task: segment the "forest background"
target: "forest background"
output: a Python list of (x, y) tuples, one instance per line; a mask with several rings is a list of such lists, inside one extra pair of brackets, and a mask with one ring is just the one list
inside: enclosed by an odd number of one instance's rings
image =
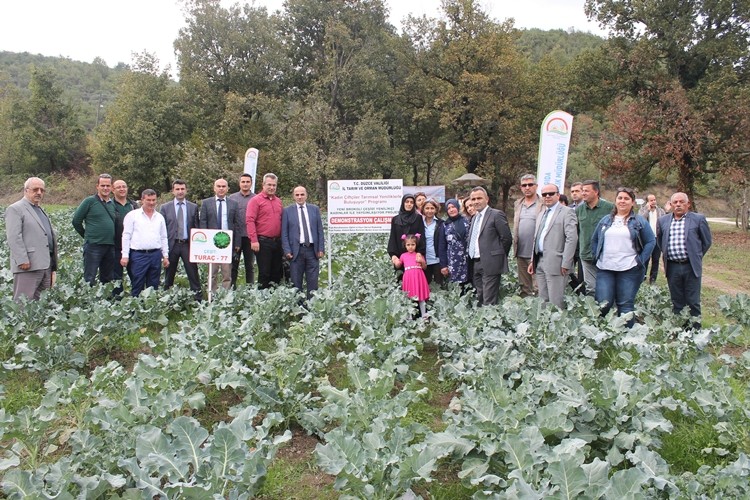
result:
[(130, 65), (120, 63), (112, 69), (100, 58), (91, 63), (0, 51), (0, 195), (17, 195), (23, 179), (33, 174), (53, 179), (58, 202), (78, 202), (80, 185), (91, 191), (90, 175), (105, 171), (127, 180), (133, 194), (148, 186), (164, 193), (174, 178), (186, 179), (194, 198), (210, 195), (213, 180), (223, 175), (236, 182), (247, 147), (260, 149), (259, 174), (271, 171), (279, 175), (282, 194), (300, 182), (306, 184), (313, 200), (325, 201), (326, 180), (353, 178), (403, 178), (406, 185), (446, 184), (467, 171), (488, 178), (493, 203), (507, 209), (520, 174), (536, 171), (539, 127), (546, 113), (558, 108), (575, 115), (567, 179), (599, 178), (607, 188), (623, 184), (643, 189), (656, 184), (727, 202), (726, 215), (746, 212), (750, 126), (749, 43), (750, 1), (722, 2), (703, 0), (586, 0), (586, 14), (609, 30), (607, 39), (579, 31), (516, 29), (510, 21), (496, 22), (473, 0), (443, 0), (440, 18), (407, 18), (400, 33), (389, 22), (383, 0), (287, 0), (279, 14), (243, 3), (226, 8), (216, 0), (186, 0), (186, 24), (174, 42), (178, 65), (174, 75), (150, 53), (138, 54)]

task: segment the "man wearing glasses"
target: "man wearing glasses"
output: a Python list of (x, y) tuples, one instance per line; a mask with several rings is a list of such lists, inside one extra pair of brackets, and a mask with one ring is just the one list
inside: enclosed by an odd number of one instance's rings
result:
[(24, 197), (11, 205), (5, 210), (6, 233), (10, 254), (11, 271), (13, 272), (13, 300), (18, 301), (23, 297), (29, 300), (39, 300), (42, 291), (51, 287), (54, 283), (54, 277), (57, 267), (57, 246), (54, 232), (48, 217), (40, 205), (45, 193), (45, 182), (37, 177), (31, 177), (24, 183)]
[(574, 210), (559, 203), (560, 194), (557, 185), (549, 184), (543, 187), (541, 193), (544, 207), (544, 211), (540, 213), (537, 219), (533, 250), (534, 257), (528, 267), (528, 272), (536, 275), (540, 299), (563, 308), (565, 286), (568, 274), (573, 268), (576, 248), (578, 240), (577, 221)]
[(537, 287), (534, 276), (528, 273), (528, 269), (531, 262), (537, 217), (544, 207), (537, 193), (536, 177), (532, 174), (524, 174), (520, 180), (520, 187), (523, 197), (515, 201), (514, 210), (513, 238), (514, 252), (517, 261), (519, 281), (521, 285), (521, 297), (536, 295)]

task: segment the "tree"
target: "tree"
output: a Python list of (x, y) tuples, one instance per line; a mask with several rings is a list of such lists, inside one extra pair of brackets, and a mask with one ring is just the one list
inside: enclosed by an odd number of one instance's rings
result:
[(33, 68), (31, 72), (31, 80), (29, 86), (30, 96), (26, 99), (16, 100), (10, 112), (11, 146), (18, 154), (15, 160), (22, 171), (40, 173), (83, 171), (87, 169), (89, 160), (86, 151), (86, 139), (84, 130), (79, 123), (76, 112), (72, 106), (62, 100), (62, 91), (55, 83), (55, 77), (49, 69)]
[(612, 37), (607, 48), (612, 64), (607, 64), (600, 80), (615, 100), (609, 109), (608, 126), (604, 140), (609, 146), (602, 161), (632, 169), (627, 177), (646, 183), (655, 167), (675, 169), (678, 189), (692, 195), (697, 181), (705, 174), (733, 172), (747, 179), (749, 170), (744, 161), (750, 149), (750, 138), (740, 115), (750, 108), (750, 97), (748, 92), (750, 1), (682, 0), (586, 0), (586, 13), (611, 29)]
[(171, 171), (177, 164), (180, 158), (179, 145), (190, 137), (193, 121), (192, 116), (187, 112), (185, 91), (170, 80), (166, 72), (159, 73), (157, 59), (145, 53), (139, 57), (133, 71), (123, 76), (116, 99), (110, 107), (105, 121), (96, 133), (93, 154), (95, 167), (100, 171), (107, 171), (116, 176), (126, 178), (136, 193), (145, 188), (169, 190), (171, 183)]

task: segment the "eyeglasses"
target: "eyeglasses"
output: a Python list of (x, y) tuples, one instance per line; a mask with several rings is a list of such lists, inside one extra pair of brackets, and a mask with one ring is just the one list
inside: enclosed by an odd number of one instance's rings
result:
[(520, 185), (522, 186), (520, 187), (531, 187), (537, 185), (534, 183), (525, 183)]
[(557, 192), (542, 192), (541, 195), (543, 197), (550, 197), (554, 196), (558, 194)]

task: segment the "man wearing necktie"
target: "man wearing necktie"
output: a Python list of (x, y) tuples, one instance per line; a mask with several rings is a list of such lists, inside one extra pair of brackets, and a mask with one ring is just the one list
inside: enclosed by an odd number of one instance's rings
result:
[(295, 203), (285, 208), (282, 217), (282, 230), (281, 234), (283, 251), (290, 264), (291, 279), (294, 285), (299, 291), (303, 291), (303, 276), (306, 282), (306, 295), (309, 300), (313, 291), (318, 289), (319, 263), (324, 254), (324, 235), (321, 215), (318, 207), (307, 202), (307, 192), (305, 187), (297, 186), (293, 192)]
[(487, 206), (489, 200), (486, 190), (480, 186), (471, 190), (470, 201), (476, 213), (472, 219), (469, 235), (469, 258), (473, 264), (473, 284), (475, 288), (479, 305), (490, 305), (498, 303), (500, 292), (500, 274), (508, 272), (508, 257), (512, 244), (512, 235), (504, 212)]
[[(239, 242), (236, 237), (238, 233), (239, 222), (239, 206), (237, 202), (227, 197), (228, 183), (224, 178), (215, 180), (214, 187), (215, 196), (202, 200), (199, 216), (199, 226), (204, 229), (221, 229), (233, 232), (233, 252), (239, 251)], [(231, 286), (232, 262), (224, 264), (215, 264), (211, 289), (216, 291), (218, 284), (216, 268), (220, 271), (222, 276), (222, 287), (228, 290)]]
[(5, 210), (6, 235), (10, 253), (10, 262), (14, 280), (13, 289), (13, 300), (18, 301), (23, 297), (29, 300), (39, 300), (42, 291), (53, 286), (57, 265), (57, 242), (49, 218), (39, 205), (45, 194), (45, 182), (37, 177), (31, 177), (24, 184), (24, 197), (11, 205)]
[(202, 299), (202, 293), (198, 268), (198, 264), (189, 262), (190, 230), (199, 227), (198, 212), (198, 205), (186, 199), (187, 189), (185, 180), (176, 179), (172, 184), (172, 193), (174, 197), (172, 202), (163, 204), (160, 208), (160, 212), (165, 219), (168, 237), (169, 257), (169, 265), (165, 272), (164, 288), (167, 289), (174, 285), (174, 280), (180, 260), (182, 261), (189, 283), (190, 288), (198, 302)]
[(539, 296), (543, 301), (553, 303), (562, 309), (564, 301), (564, 292), (568, 274), (573, 267), (578, 238), (576, 214), (574, 210), (559, 203), (559, 188), (553, 184), (547, 184), (540, 190), (545, 210), (538, 215), (537, 219), (533, 250), (533, 260), (528, 266), (529, 273), (536, 274)]

